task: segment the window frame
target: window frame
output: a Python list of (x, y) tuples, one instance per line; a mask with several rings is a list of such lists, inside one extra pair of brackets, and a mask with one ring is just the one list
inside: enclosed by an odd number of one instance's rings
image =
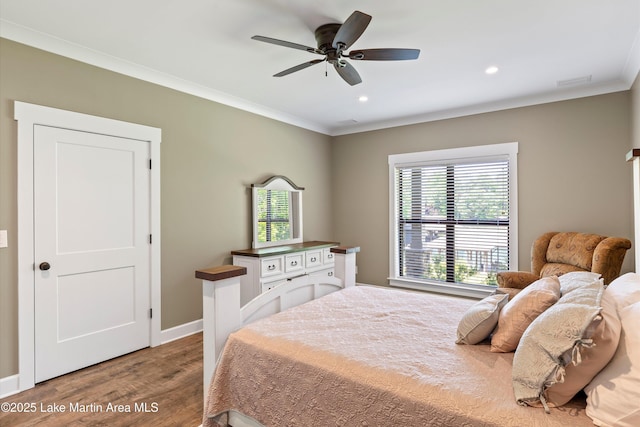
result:
[(422, 280), (400, 276), (399, 254), (398, 239), (399, 241), (398, 216), (398, 195), (396, 191), (396, 171), (397, 167), (426, 166), (433, 166), (450, 163), (488, 162), (499, 159), (508, 159), (509, 172), (509, 270), (518, 270), (518, 225), (517, 164), (518, 142), (506, 143), (418, 152), (388, 155), (389, 173), (389, 286), (430, 291), (479, 298), (486, 296), (495, 290), (496, 286), (452, 283), (426, 279)]

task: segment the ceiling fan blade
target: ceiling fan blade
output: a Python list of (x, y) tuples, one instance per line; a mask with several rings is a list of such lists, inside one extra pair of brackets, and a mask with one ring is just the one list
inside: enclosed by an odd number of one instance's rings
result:
[(281, 77), (301, 70), (307, 68), (311, 66), (325, 61), (325, 59), (319, 59), (311, 61), (289, 68), (274, 75), (274, 77)]
[(354, 11), (340, 27), (337, 32), (332, 43), (333, 47), (337, 49), (339, 45), (342, 45), (342, 49), (348, 49), (363, 33), (371, 21), (372, 17), (359, 11)]
[(268, 43), (277, 45), (305, 51), (312, 53), (316, 53), (321, 54), (320, 52), (317, 52), (316, 48), (311, 47), (291, 42), (281, 40), (263, 36), (255, 35), (251, 39)]
[(354, 50), (349, 53), (349, 58), (355, 60), (388, 60), (392, 61), (399, 60), (414, 60), (418, 58), (420, 53), (420, 49), (410, 49), (388, 48), (383, 48), (381, 49), (374, 49)]
[(348, 63), (344, 61), (340, 63), (334, 63), (334, 67), (338, 73), (346, 82), (352, 86), (361, 83), (362, 81), (360, 76), (354, 67)]

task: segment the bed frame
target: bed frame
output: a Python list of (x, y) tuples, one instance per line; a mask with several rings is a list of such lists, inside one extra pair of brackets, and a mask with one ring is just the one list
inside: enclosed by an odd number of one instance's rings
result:
[(330, 248), (330, 251), (335, 254), (335, 273), (333, 277), (310, 275), (303, 275), (290, 279), (285, 283), (259, 295), (244, 306), (240, 307), (240, 286), (241, 278), (247, 271), (245, 267), (228, 265), (195, 271), (196, 278), (202, 279), (203, 293), (203, 347), (204, 355), (203, 372), (204, 396), (206, 400), (211, 379), (219, 356), (230, 333), (254, 321), (347, 287), (355, 286), (356, 264), (356, 253), (360, 251), (360, 247), (349, 247), (342, 246)]

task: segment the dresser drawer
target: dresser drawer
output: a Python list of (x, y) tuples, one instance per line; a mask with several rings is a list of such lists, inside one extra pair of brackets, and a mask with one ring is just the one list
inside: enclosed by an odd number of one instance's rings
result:
[(298, 253), (299, 254), (285, 255), (285, 272), (293, 272), (303, 270), (304, 266), (304, 254)]
[(331, 252), (331, 248), (326, 248), (324, 249), (323, 250), (323, 263), (326, 264), (334, 264), (335, 260), (335, 254)]
[(322, 265), (322, 250), (312, 250), (314, 251), (309, 251), (305, 252), (305, 266), (308, 268), (312, 268), (317, 267)]
[(274, 257), (272, 258), (268, 258), (261, 260), (261, 277), (266, 277), (278, 275), (283, 273), (284, 269), (283, 270), (283, 265), (284, 257)]
[(335, 274), (335, 270), (333, 268), (329, 268), (329, 269), (322, 270), (309, 274), (309, 276), (315, 278), (315, 277), (324, 278), (333, 278)]
[(287, 282), (286, 280), (277, 280), (275, 281), (266, 283), (262, 283), (262, 292), (265, 292)]

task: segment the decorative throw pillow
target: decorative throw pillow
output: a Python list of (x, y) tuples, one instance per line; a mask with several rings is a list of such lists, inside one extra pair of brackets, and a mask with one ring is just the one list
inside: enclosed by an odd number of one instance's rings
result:
[(593, 342), (592, 346), (581, 348), (581, 362), (577, 365), (570, 363), (565, 366), (564, 381), (555, 383), (545, 390), (545, 397), (549, 406), (561, 406), (568, 402), (591, 381), (591, 379), (609, 363), (617, 349), (621, 330), (621, 323), (617, 313), (615, 299), (609, 289), (605, 289), (602, 295), (601, 303), (602, 309), (601, 313), (602, 318), (591, 338)]
[(524, 332), (534, 319), (558, 301), (560, 297), (560, 283), (556, 276), (542, 278), (526, 287), (504, 306), (500, 313), (498, 321), (498, 325), (491, 339), (491, 352), (510, 352), (515, 350)]
[(621, 309), (632, 304), (640, 301), (640, 273), (627, 273), (611, 282), (607, 288), (607, 292), (612, 294), (612, 295), (615, 300), (617, 309), (619, 314)]
[(522, 291), (522, 288), (501, 287), (496, 289), (495, 294), (506, 294), (509, 296), (509, 300), (512, 300), (518, 293)]
[(520, 405), (534, 405), (541, 403), (549, 411), (544, 392), (555, 383), (562, 382), (565, 374), (565, 366), (570, 363), (581, 364), (582, 349), (593, 345), (592, 336), (602, 320), (600, 305), (604, 288), (603, 281), (600, 279), (591, 283), (575, 289), (561, 297), (559, 301), (534, 320), (524, 334), (514, 356), (512, 373), (513, 387), (516, 400)]
[(587, 399), (586, 413), (593, 421), (596, 426), (616, 426), (625, 427), (640, 426), (640, 359), (640, 304), (640, 274), (634, 273), (627, 273), (612, 282), (607, 289), (615, 297), (622, 329), (619, 344), (615, 354), (607, 366), (599, 373), (593, 379), (585, 388)]
[(559, 278), (561, 290), (561, 294), (564, 295), (570, 292), (575, 289), (591, 283), (600, 278), (601, 278), (601, 274), (592, 272), (582, 271), (576, 271), (563, 274)]
[(476, 303), (466, 311), (459, 323), (457, 331), (457, 344), (477, 344), (487, 338), (491, 333), (497, 324), (500, 311), (508, 301), (508, 294), (495, 294), (487, 297)]

